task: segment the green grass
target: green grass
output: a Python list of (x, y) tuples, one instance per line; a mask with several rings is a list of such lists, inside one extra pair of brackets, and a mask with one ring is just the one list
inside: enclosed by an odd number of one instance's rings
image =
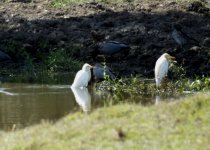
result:
[[(76, 4), (81, 4), (85, 3), (92, 2), (92, 0), (54, 0), (51, 2), (51, 6), (55, 7), (56, 8), (60, 8), (65, 7), (69, 5)], [(133, 3), (133, 4), (145, 2), (143, 3), (154, 3), (154, 1), (150, 0), (143, 0), (145, 1), (141, 0), (96, 0), (96, 2), (108, 4), (120, 4)], [(198, 1), (196, 0), (174, 0), (177, 2), (175, 3), (182, 4), (188, 4), (194, 1)], [(158, 2), (165, 2), (165, 0), (158, 0)]]
[(69, 150), (67, 149), (76, 150), (109, 149), (107, 150), (123, 149), (127, 150), (128, 149), (136, 150), (143, 149), (154, 150), (152, 149), (171, 150), (175, 149), (184, 150), (188, 149), (201, 150), (205, 150), (210, 149), (210, 144), (209, 146), (210, 138), (210, 93), (205, 94), (201, 94), (179, 101), (168, 103), (162, 103), (156, 106), (144, 107), (140, 105), (128, 104), (121, 104), (113, 106), (101, 108), (96, 110), (89, 115), (80, 113), (70, 114), (54, 124), (47, 122), (42, 122), (41, 124), (23, 129), (18, 131), (6, 132), (0, 132), (0, 149), (2, 150), (6, 149), (19, 150), (44, 150), (48, 149), (53, 150)]
[(176, 0), (177, 3), (191, 3), (195, 1), (200, 1), (198, 0)]
[[(92, 2), (92, 0), (55, 0), (51, 3), (51, 7), (52, 6), (56, 8), (66, 7), (66, 6), (74, 4), (81, 4), (85, 3)], [(108, 4), (116, 4), (131, 3), (129, 2), (133, 3), (137, 1), (138, 3), (138, 0), (96, 0), (96, 2)]]
[[(154, 79), (148, 79), (136, 77), (126, 78), (122, 78), (118, 80), (113, 81), (109, 80), (101, 82), (96, 84), (96, 87), (101, 90), (109, 91), (114, 92), (116, 96), (117, 95), (119, 96), (124, 94), (137, 95), (143, 95), (141, 94), (148, 95), (162, 95), (169, 96), (175, 94), (182, 94), (186, 92), (192, 92), (190, 93), (201, 91), (209, 91), (210, 89), (210, 78), (208, 77), (197, 77), (193, 79), (188, 78), (185, 76), (181, 76), (184, 78), (176, 78), (178, 79), (169, 80), (163, 84), (160, 88), (157, 89)], [(179, 75), (178, 75), (174, 77), (179, 77)]]
[(80, 4), (85, 2), (85, 0), (56, 0), (52, 1), (51, 5), (56, 8), (64, 7), (68, 5), (75, 4)]

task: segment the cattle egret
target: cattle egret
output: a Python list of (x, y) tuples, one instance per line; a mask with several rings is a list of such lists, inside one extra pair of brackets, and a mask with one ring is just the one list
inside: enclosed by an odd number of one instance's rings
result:
[(160, 59), (159, 57), (157, 61), (156, 60), (155, 71), (155, 76), (156, 86), (158, 87), (160, 86), (162, 81), (167, 75), (169, 67), (169, 62), (174, 59), (176, 58), (174, 57), (173, 57), (166, 53), (162, 54), (164, 55), (161, 55)]
[(72, 85), (72, 87), (87, 87), (89, 80), (90, 82), (91, 77), (91, 73), (90, 69), (94, 67), (90, 65), (86, 63), (85, 63), (82, 68), (82, 70), (78, 71), (75, 77), (74, 81)]

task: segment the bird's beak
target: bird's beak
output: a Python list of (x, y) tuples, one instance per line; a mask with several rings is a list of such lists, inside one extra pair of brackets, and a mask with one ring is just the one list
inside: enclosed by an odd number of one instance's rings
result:
[(98, 68), (95, 66), (91, 66), (90, 64), (90, 68), (95, 69), (93, 68)]
[(169, 57), (171, 62), (173, 63), (177, 63), (176, 59), (175, 61), (176, 58), (172, 56)]
[(176, 58), (172, 56), (170, 56), (170, 60), (173, 60), (173, 62)]

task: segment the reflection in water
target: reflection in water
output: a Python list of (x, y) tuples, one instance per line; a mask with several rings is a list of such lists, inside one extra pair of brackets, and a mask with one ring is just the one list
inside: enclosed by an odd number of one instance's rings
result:
[(2, 84), (0, 91), (0, 129), (11, 130), (12, 126), (16, 125), (17, 128), (21, 128), (27, 126), (38, 123), (42, 120), (47, 120), (54, 121), (62, 117), (72, 111), (78, 105), (75, 103), (73, 94), (69, 90), (69, 86), (59, 86), (63, 88), (51, 88), (51, 86), (45, 85), (39, 85), (17, 84)]
[(160, 96), (158, 95), (156, 95), (155, 100), (155, 105), (158, 105), (160, 102)]
[(78, 103), (85, 113), (86, 112), (87, 112), (91, 110), (91, 97), (89, 93), (87, 88), (83, 87), (84, 88), (72, 87), (71, 88), (73, 93), (75, 97), (76, 102)]
[(17, 94), (5, 91), (7, 89), (5, 88), (0, 88), (0, 93), (4, 93), (3, 94), (12, 96), (17, 95)]
[(48, 85), (38, 84), (2, 83), (0, 89), (0, 130), (11, 130), (15, 124), (17, 128), (21, 128), (38, 123), (43, 120), (55, 121), (68, 114), (77, 110), (79, 104), (85, 113), (93, 109), (103, 106), (107, 106), (120, 103), (124, 101), (125, 103), (132, 102), (138, 104), (140, 103), (145, 106), (153, 104), (160, 104), (160, 100), (163, 101), (173, 100), (175, 98), (180, 98), (175, 96), (170, 95), (170, 96), (157, 95), (156, 98), (151, 95), (130, 95), (125, 93), (118, 95), (109, 91), (105, 91), (99, 90), (93, 86), (88, 89), (86, 88), (72, 88), (71, 91), (69, 85)]

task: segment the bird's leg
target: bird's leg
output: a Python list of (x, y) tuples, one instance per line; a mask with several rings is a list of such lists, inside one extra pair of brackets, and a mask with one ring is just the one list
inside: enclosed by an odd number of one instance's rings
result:
[(165, 81), (163, 82), (168, 82), (169, 80), (167, 75), (166, 75), (163, 80)]
[(168, 82), (169, 82), (168, 76), (167, 75), (163, 78), (162, 83), (162, 87), (167, 87)]

